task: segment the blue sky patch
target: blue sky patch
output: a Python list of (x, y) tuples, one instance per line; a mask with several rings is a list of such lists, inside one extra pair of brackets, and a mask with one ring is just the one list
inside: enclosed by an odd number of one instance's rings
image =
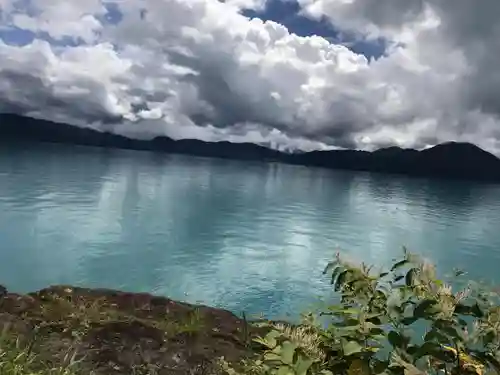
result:
[(119, 9), (118, 5), (114, 3), (106, 3), (104, 5), (107, 11), (107, 12), (103, 17), (99, 17), (100, 21), (104, 23), (104, 24), (108, 23), (109, 24), (116, 24), (120, 23), (123, 18), (123, 15)]
[(0, 29), (0, 40), (7, 44), (12, 45), (24, 46), (32, 43), (35, 37), (35, 33), (31, 31), (26, 30), (15, 27), (11, 27), (7, 29)]
[(32, 31), (23, 29), (13, 26), (5, 29), (0, 29), (0, 40), (7, 44), (19, 46), (23, 46), (31, 44), (35, 38), (49, 42), (52, 46), (59, 47), (73, 47), (86, 44), (81, 38), (76, 38), (71, 36), (67, 36), (57, 39), (52, 38), (47, 32), (40, 32), (36, 33)]

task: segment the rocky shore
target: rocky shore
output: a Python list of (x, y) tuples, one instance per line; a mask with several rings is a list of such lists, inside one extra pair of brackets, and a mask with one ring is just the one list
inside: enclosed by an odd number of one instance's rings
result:
[(38, 371), (38, 367), (68, 369), (64, 374), (194, 374), (218, 374), (218, 359), (223, 357), (227, 362), (237, 364), (242, 359), (251, 357), (257, 353), (251, 338), (265, 332), (228, 311), (200, 305), (193, 305), (143, 293), (128, 293), (112, 290), (78, 288), (70, 286), (55, 286), (24, 295), (9, 292), (0, 286), (0, 325), (1, 335), (0, 350), (8, 357), (9, 351), (18, 352), (29, 358), (29, 365)]

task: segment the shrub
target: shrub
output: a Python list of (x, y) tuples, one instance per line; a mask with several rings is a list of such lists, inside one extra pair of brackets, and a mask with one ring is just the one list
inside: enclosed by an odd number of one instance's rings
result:
[[(340, 302), (330, 306), (319, 314), (328, 317), (328, 326), (324, 328), (310, 320), (293, 329), (272, 325), (267, 336), (255, 339), (264, 349), (261, 358), (245, 364), (245, 373), (287, 375), (366, 374), (409, 375), (432, 374), (500, 374), (500, 308), (495, 294), (487, 292), (477, 285), (470, 283), (461, 291), (453, 294), (452, 287), (437, 279), (434, 267), (415, 256), (405, 251), (404, 257), (393, 264), (389, 271), (377, 272), (363, 264), (359, 266), (345, 261), (339, 256), (326, 267), (325, 272), (331, 279), (332, 286), (339, 295)], [(421, 337), (411, 332), (411, 328), (423, 331)]]

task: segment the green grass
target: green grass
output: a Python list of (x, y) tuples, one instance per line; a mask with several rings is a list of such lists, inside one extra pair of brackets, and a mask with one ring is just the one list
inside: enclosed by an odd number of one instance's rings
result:
[(9, 332), (8, 326), (5, 326), (0, 336), (0, 375), (78, 375), (78, 367), (79, 363), (76, 359), (76, 351), (66, 353), (63, 359), (63, 363), (58, 366), (51, 365), (50, 361), (45, 361), (32, 350), (35, 344), (34, 340), (24, 342), (19, 336)]
[[(84, 338), (94, 329), (118, 322), (131, 323), (135, 321), (163, 332), (166, 339), (181, 334), (194, 335), (207, 327), (204, 317), (199, 308), (195, 307), (187, 313), (179, 316), (174, 320), (166, 314), (163, 318), (158, 316), (147, 318), (136, 316), (132, 316), (130, 311), (119, 310), (117, 306), (109, 303), (103, 299), (93, 299), (87, 300), (78, 296), (72, 296), (72, 289), (66, 289), (62, 295), (57, 293), (44, 295), (41, 299), (41, 303), (21, 315), (24, 321), (29, 321), (35, 324), (35, 328), (27, 338), (26, 333), (21, 336), (6, 325), (1, 333), (0, 340), (0, 375), (86, 375), (93, 374), (88, 369), (82, 370), (81, 360), (77, 360), (77, 349)], [(132, 375), (153, 375), (157, 372), (154, 365), (145, 363), (140, 365), (135, 365), (130, 368)], [(60, 353), (69, 346), (74, 349)], [(63, 337), (67, 338), (67, 342), (62, 342)]]
[(181, 334), (195, 334), (203, 330), (206, 326), (203, 315), (201, 313), (199, 308), (195, 307), (192, 311), (187, 314), (187, 316), (183, 317), (178, 320), (164, 319), (156, 320), (149, 322), (152, 326), (164, 332), (167, 337), (172, 337)]

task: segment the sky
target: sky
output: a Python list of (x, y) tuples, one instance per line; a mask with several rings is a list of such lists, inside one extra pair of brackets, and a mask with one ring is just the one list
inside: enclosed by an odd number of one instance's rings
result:
[(11, 112), (143, 138), (165, 135), (175, 138), (196, 138), (211, 141), (222, 140), (254, 142), (281, 149), (353, 148), (370, 150), (390, 146), (422, 148), (450, 140), (471, 142), (500, 155), (500, 25), (497, 21), (500, 5), (499, 0), (227, 0), (0, 0), (0, 112)]

